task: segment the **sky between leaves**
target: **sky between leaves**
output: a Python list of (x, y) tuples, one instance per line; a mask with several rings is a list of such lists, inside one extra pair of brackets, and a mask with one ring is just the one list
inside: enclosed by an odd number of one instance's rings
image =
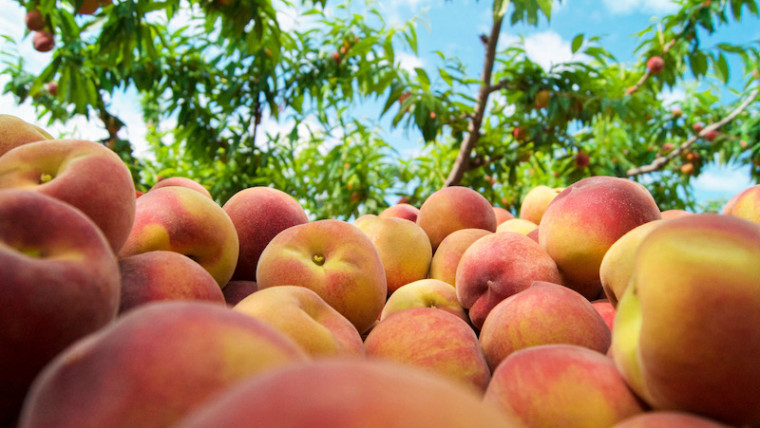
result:
[[(602, 44), (621, 61), (634, 63), (637, 59), (633, 51), (638, 42), (632, 35), (646, 27), (659, 17), (677, 10), (678, 5), (666, 0), (564, 0), (560, 3), (555, 0), (551, 22), (542, 21), (537, 28), (522, 25), (515, 27), (503, 26), (500, 42), (502, 47), (519, 42), (520, 33), (525, 36), (525, 48), (530, 58), (545, 68), (562, 62), (584, 59), (572, 56), (571, 41), (579, 33), (602, 37)], [(439, 64), (433, 52), (437, 50), (460, 57), (472, 76), (479, 75), (483, 58), (483, 49), (479, 35), (489, 32), (491, 24), (491, 2), (487, 0), (384, 0), (379, 6), (387, 22), (393, 24), (419, 16), (424, 24), (418, 28), (419, 56), (410, 52), (396, 53), (400, 66), (412, 70), (416, 67), (424, 67), (431, 76)], [(693, 183), (698, 202), (719, 199), (724, 200), (752, 184), (746, 169), (729, 167), (707, 168)], [(11, 95), (1, 95), (0, 100), (0, 114), (12, 114), (41, 125), (55, 135), (96, 140), (106, 137), (107, 133), (95, 116), (90, 120), (79, 118), (65, 125), (57, 124), (47, 127), (45, 118), (39, 120), (30, 104), (16, 105)], [(113, 112), (128, 124), (120, 136), (131, 140), (139, 155), (146, 155), (145, 128), (134, 92), (129, 91), (113, 99)], [(0, 0), (0, 33), (20, 40), (24, 33), (24, 9), (13, 0)], [(760, 26), (756, 19), (747, 18), (740, 24), (720, 28), (716, 38), (707, 40), (712, 44), (724, 39), (738, 44), (760, 40)], [(412, 155), (420, 148), (421, 135), (390, 129), (390, 113), (378, 123), (387, 131), (385, 139), (403, 154)], [(50, 61), (52, 54), (35, 52), (31, 46), (31, 36), (20, 42), (19, 51), (26, 59), (30, 70), (37, 71)], [(279, 21), (285, 30), (304, 23), (295, 10), (280, 8)], [(686, 95), (683, 89), (675, 88), (662, 94), (665, 103), (676, 103)], [(283, 129), (290, 129), (288, 125), (263, 118), (264, 130), (271, 133)], [(382, 105), (365, 107), (367, 116), (377, 118)], [(8, 78), (0, 75), (0, 88), (6, 84)], [(350, 9), (355, 12), (364, 6), (358, 2)], [(733, 72), (734, 79), (741, 78), (738, 66)], [(0, 50), (5, 50), (4, 41), (0, 41)], [(328, 9), (335, 3), (328, 0)], [(163, 125), (171, 128), (171, 122)], [(725, 96), (732, 96), (727, 90)]]

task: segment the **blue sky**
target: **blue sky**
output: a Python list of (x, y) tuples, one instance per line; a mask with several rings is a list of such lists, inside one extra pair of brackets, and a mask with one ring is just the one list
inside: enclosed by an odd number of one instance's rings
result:
[[(677, 10), (668, 0), (565, 0), (555, 5), (551, 22), (542, 21), (537, 28), (521, 25), (516, 27), (504, 26), (500, 37), (504, 45), (517, 40), (521, 34), (525, 36), (525, 47), (531, 59), (546, 67), (572, 58), (570, 46), (572, 38), (578, 33), (602, 37), (602, 44), (621, 61), (632, 62), (636, 60), (633, 51), (638, 42), (631, 34), (641, 30), (662, 15)], [(419, 45), (419, 57), (409, 52), (397, 56), (403, 66), (410, 69), (421, 65), (432, 72), (440, 64), (433, 52), (437, 50), (460, 57), (473, 76), (478, 76), (482, 65), (483, 48), (478, 36), (489, 31), (491, 23), (490, 11), (491, 3), (487, 0), (383, 0), (379, 6), (388, 22), (400, 22), (419, 15), (427, 25), (418, 27)], [(728, 168), (708, 168), (694, 183), (698, 200), (726, 199), (751, 184), (747, 170)], [(145, 129), (133, 94), (123, 94), (114, 100), (115, 112), (128, 123), (123, 137), (128, 138), (139, 148), (143, 147)], [(745, 17), (743, 24), (720, 28), (718, 37), (706, 40), (709, 45), (722, 40), (743, 43), (760, 40), (760, 26), (757, 19)], [(12, 0), (0, 0), (0, 32), (18, 38), (23, 34), (23, 8)], [(51, 132), (79, 138), (99, 139), (107, 135), (97, 122), (79, 119), (70, 124), (47, 127)], [(402, 153), (409, 153), (419, 148), (419, 136), (397, 130), (388, 134), (391, 141)], [(36, 123), (36, 118), (30, 105), (15, 106), (10, 96), (0, 96), (0, 113), (13, 114)], [(31, 48), (31, 41), (29, 36), (21, 44), (21, 53), (28, 59), (30, 68), (37, 69), (45, 65), (53, 55), (38, 53)], [(684, 96), (684, 90), (677, 88), (662, 95), (667, 102), (676, 102)], [(283, 25), (298, 25), (292, 11), (283, 10), (281, 16)], [(282, 125), (269, 121), (265, 126), (271, 131), (279, 129)], [(7, 82), (7, 78), (0, 76), (0, 87)], [(385, 118), (380, 124), (387, 127), (389, 119)], [(328, 7), (338, 3), (328, 0)]]

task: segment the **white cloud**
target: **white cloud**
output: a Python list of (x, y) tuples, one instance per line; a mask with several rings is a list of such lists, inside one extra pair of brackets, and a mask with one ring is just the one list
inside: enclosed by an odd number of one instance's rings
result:
[(604, 4), (611, 13), (616, 14), (626, 14), (634, 12), (651, 13), (656, 15), (674, 12), (679, 9), (677, 4), (671, 0), (604, 0)]
[[(550, 69), (552, 66), (575, 61), (585, 61), (585, 56), (572, 53), (571, 42), (563, 39), (560, 35), (552, 31), (546, 31), (526, 36), (524, 43), (524, 48), (529, 59), (538, 64), (546, 70)], [(500, 46), (503, 47), (514, 44), (519, 43), (519, 37), (508, 33), (502, 33), (500, 36)]]
[(755, 184), (750, 179), (749, 172), (746, 167), (740, 167), (728, 165), (724, 166), (711, 166), (705, 170), (697, 177), (693, 179), (691, 183), (697, 192), (720, 192), (727, 198)]
[(671, 89), (665, 89), (661, 94), (662, 101), (665, 106), (677, 105), (686, 99), (686, 90), (679, 88), (673, 88)]
[(414, 73), (414, 69), (418, 67), (423, 67), (424, 63), (421, 58), (411, 54), (407, 53), (401, 53), (396, 55), (396, 61), (399, 66), (403, 69), (409, 71), (410, 73)]

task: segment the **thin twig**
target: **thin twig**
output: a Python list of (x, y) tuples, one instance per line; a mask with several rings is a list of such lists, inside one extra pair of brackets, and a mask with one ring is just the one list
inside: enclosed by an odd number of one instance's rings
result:
[[(643, 74), (639, 80), (634, 86), (630, 87), (626, 90), (626, 95), (631, 95), (640, 89), (640, 88), (648, 79), (652, 74), (651, 70), (647, 69), (647, 71)], [(676, 39), (672, 39), (663, 49), (663, 54), (665, 54), (675, 45)]]
[(691, 137), (674, 150), (665, 155), (658, 157), (650, 164), (630, 169), (626, 173), (627, 177), (631, 177), (660, 170), (664, 168), (672, 159), (678, 156), (696, 142), (699, 138), (703, 137), (708, 133), (725, 125), (734, 119), (754, 101), (760, 92), (760, 87), (754, 89), (744, 101), (733, 111), (721, 120), (705, 127), (697, 134)]

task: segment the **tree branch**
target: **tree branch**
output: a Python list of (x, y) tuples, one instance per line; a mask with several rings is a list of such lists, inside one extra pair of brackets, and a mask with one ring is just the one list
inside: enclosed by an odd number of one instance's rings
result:
[(487, 105), (488, 99), (491, 92), (493, 92), (491, 85), (492, 74), (494, 65), (498, 40), (503, 18), (494, 21), (490, 34), (487, 39), (486, 52), (479, 91), (474, 114), (468, 125), (468, 132), (467, 136), (463, 142), (453, 167), (449, 175), (445, 181), (444, 186), (454, 186), (460, 183), (469, 166), (470, 155), (480, 137), (480, 130)]
[(695, 143), (699, 137), (703, 137), (711, 131), (716, 130), (730, 122), (751, 104), (757, 97), (760, 92), (760, 87), (754, 89), (744, 101), (733, 111), (721, 120), (706, 127), (697, 134), (691, 137), (674, 150), (665, 155), (658, 157), (650, 164), (630, 169), (626, 173), (627, 177), (631, 177), (663, 169), (672, 159), (678, 156), (685, 150)]

